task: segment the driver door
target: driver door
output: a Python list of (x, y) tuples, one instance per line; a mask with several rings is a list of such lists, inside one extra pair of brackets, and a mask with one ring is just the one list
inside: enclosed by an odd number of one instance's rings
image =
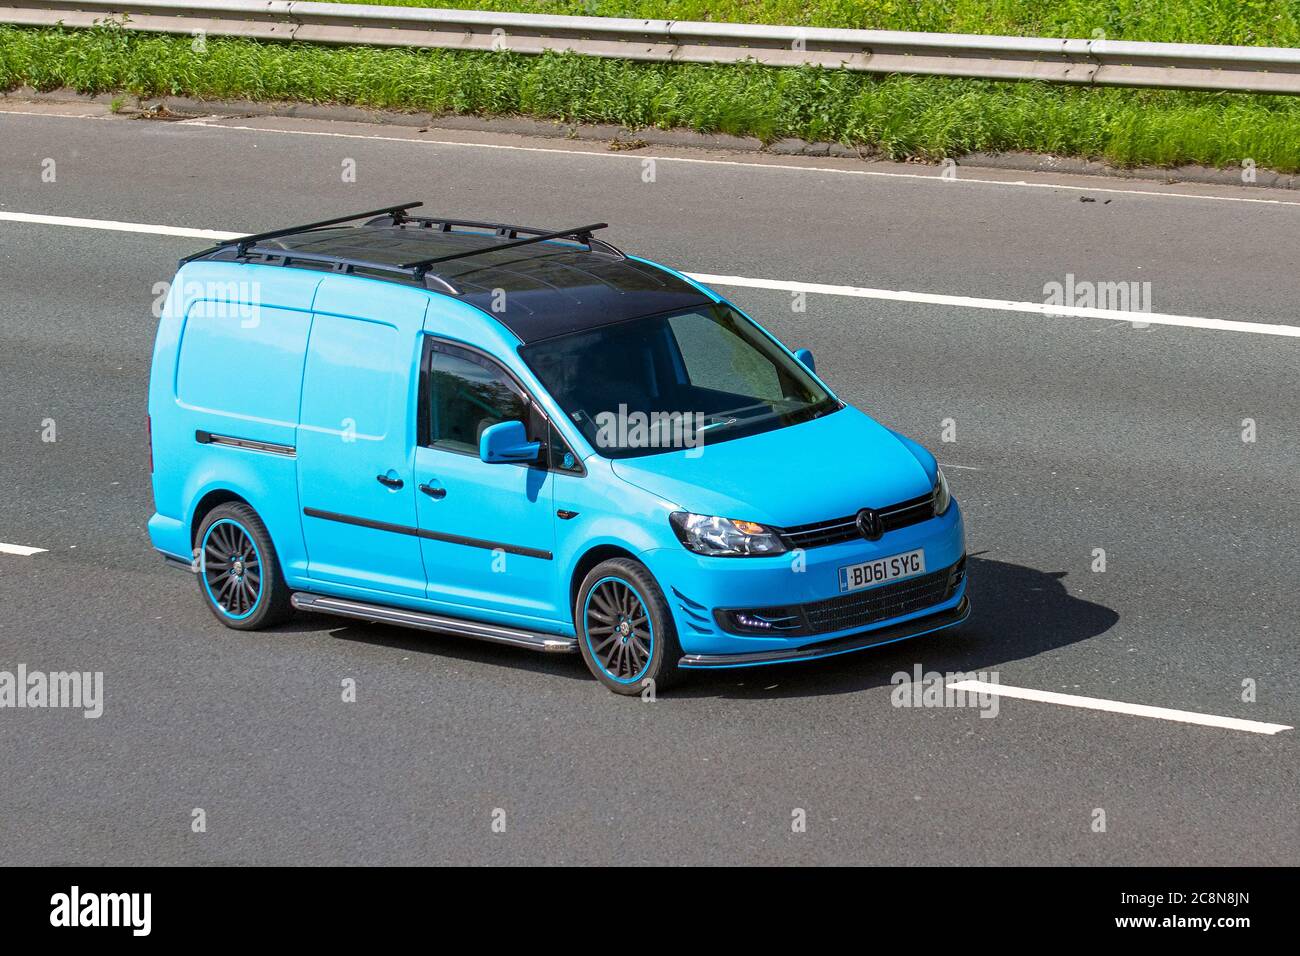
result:
[[(417, 512), (429, 599), (466, 616), (508, 617), (520, 626), (560, 619), (562, 610), (553, 551), (555, 538), (552, 477), (547, 467), (548, 424), (522, 386), (492, 357), (473, 349), (428, 337), (424, 347), (420, 387), (420, 438), (415, 458)], [(486, 463), (479, 458), (479, 438), (488, 426), (511, 420), (524, 422), (530, 441), (541, 441), (542, 453), (536, 464)]]

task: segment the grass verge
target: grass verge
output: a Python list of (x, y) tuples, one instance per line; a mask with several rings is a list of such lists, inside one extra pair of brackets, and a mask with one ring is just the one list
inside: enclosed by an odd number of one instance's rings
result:
[(766, 141), (787, 137), (859, 145), (896, 159), (958, 156), (965, 152), (1022, 150), (1105, 160), (1120, 166), (1200, 164), (1228, 167), (1250, 158), (1259, 168), (1300, 171), (1300, 98), (1074, 88), (905, 76), (878, 77), (812, 68), (780, 70), (753, 66), (659, 65), (550, 54), (544, 56), (267, 43), (209, 38), (203, 51), (193, 50), (190, 38), (136, 34), (114, 27), (67, 31), (0, 27), (0, 87), (71, 88), (86, 93), (123, 92), (139, 96), (182, 95), (211, 99), (287, 100), (439, 113), (528, 116), (576, 122), (600, 122), (756, 136)]

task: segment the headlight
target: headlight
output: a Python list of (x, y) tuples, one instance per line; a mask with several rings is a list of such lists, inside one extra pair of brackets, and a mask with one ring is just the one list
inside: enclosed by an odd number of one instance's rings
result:
[(951, 494), (942, 469), (937, 467), (937, 481), (933, 493), (934, 516), (938, 516), (944, 514), (951, 503)]
[(698, 554), (714, 556), (755, 556), (779, 554), (787, 550), (777, 534), (766, 526), (747, 521), (699, 515), (683, 512), (675, 512), (670, 515), (670, 522), (678, 538), (687, 549)]

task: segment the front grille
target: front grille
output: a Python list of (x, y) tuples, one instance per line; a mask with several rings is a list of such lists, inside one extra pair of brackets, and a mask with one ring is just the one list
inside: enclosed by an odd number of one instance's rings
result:
[(775, 607), (717, 610), (714, 615), (720, 625), (730, 633), (767, 634), (783, 637), (813, 635), (864, 627), (929, 608), (951, 598), (963, 581), (966, 560), (964, 555), (958, 562), (944, 569), (901, 581), (806, 604)]
[[(813, 548), (862, 539), (857, 527), (855, 515), (802, 525), (784, 529), (779, 532), (790, 548)], [(933, 514), (933, 493), (927, 494), (879, 510), (885, 534), (929, 519)]]

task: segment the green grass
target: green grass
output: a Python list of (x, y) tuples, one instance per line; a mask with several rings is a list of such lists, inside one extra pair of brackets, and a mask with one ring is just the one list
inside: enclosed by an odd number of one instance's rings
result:
[(978, 150), (1025, 150), (1108, 160), (1117, 165), (1201, 163), (1228, 167), (1250, 157), (1261, 168), (1300, 171), (1300, 98), (1056, 87), (920, 77), (877, 77), (830, 70), (645, 64), (554, 54), (539, 56), (354, 47), (336, 48), (209, 38), (205, 52), (195, 53), (188, 37), (151, 36), (110, 28), (76, 31), (0, 28), (0, 87), (72, 88), (82, 92), (336, 103), (424, 112), (492, 115), (515, 114), (577, 122), (604, 122), (757, 136), (767, 141), (786, 136), (864, 146), (894, 158), (938, 158)]
[(1300, 46), (1300, 0), (342, 0), (348, 2), (556, 14), (798, 25), (809, 26), (1054, 37), (1092, 37), (1098, 29), (1111, 39), (1222, 44)]

